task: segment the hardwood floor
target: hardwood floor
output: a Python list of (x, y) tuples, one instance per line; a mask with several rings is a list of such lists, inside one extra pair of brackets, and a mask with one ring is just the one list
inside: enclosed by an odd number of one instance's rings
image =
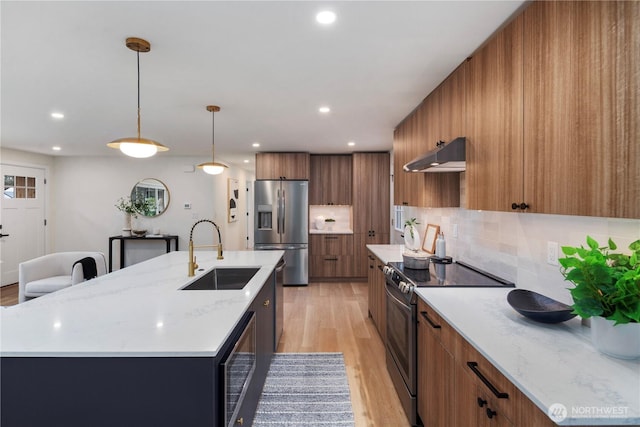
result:
[(0, 288), (0, 306), (7, 306), (14, 305), (18, 303), (18, 283), (1, 287)]
[[(356, 427), (408, 427), (409, 425), (386, 369), (384, 346), (368, 314), (367, 306), (368, 286), (366, 282), (322, 282), (303, 287), (284, 287), (284, 331), (277, 352), (342, 352), (345, 360)], [(16, 284), (0, 288), (0, 304), (4, 306), (18, 304), (18, 288)]]
[(312, 283), (306, 287), (284, 287), (284, 332), (277, 352), (342, 352), (344, 356), (349, 382), (356, 427), (375, 426), (386, 426), (403, 427), (409, 425), (386, 369), (384, 345), (368, 315), (367, 304), (368, 286), (366, 282)]

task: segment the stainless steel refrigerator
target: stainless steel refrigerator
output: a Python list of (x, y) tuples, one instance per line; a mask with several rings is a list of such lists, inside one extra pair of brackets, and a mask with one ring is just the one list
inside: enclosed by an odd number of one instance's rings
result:
[(308, 180), (256, 180), (254, 186), (255, 213), (254, 230), (255, 250), (285, 250), (284, 260), (286, 264), (283, 273), (283, 285), (308, 285)]

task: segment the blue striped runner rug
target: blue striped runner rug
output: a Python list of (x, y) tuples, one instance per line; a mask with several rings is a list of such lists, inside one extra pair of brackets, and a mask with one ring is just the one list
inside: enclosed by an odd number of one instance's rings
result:
[(273, 358), (259, 402), (253, 424), (254, 427), (294, 426), (309, 427), (333, 427), (354, 426), (354, 418), (351, 404), (349, 387), (342, 353), (276, 353)]

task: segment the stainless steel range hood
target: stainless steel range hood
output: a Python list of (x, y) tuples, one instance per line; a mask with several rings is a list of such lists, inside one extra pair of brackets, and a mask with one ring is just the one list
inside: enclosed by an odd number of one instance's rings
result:
[(440, 142), (438, 148), (412, 160), (403, 166), (404, 172), (463, 172), (466, 168), (465, 153), (466, 137), (458, 137), (448, 143)]

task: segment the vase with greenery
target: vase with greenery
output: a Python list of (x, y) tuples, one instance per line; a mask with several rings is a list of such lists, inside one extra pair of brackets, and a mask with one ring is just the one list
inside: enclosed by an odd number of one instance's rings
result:
[(416, 226), (420, 224), (415, 217), (410, 219), (404, 221), (405, 226), (404, 230), (405, 236), (405, 246), (409, 249), (415, 251), (420, 248), (420, 240), (418, 231)]
[[(583, 318), (593, 318), (592, 327), (592, 337), (596, 346), (605, 353), (621, 357), (634, 358), (640, 356), (640, 240), (635, 241), (629, 245), (629, 254), (615, 252), (618, 246), (609, 238), (607, 246), (601, 246), (593, 237), (587, 236), (587, 246), (574, 247), (570, 246), (563, 246), (562, 251), (565, 257), (559, 259), (563, 276), (575, 286), (569, 289), (573, 300), (573, 311)], [(609, 325), (624, 335), (625, 345), (636, 346), (629, 353), (616, 354), (600, 347), (598, 342), (604, 338), (593, 336), (600, 334), (605, 324)], [(605, 337), (607, 341), (611, 338)], [(632, 343), (636, 340), (637, 344)]]
[(124, 220), (122, 232), (123, 236), (130, 236), (131, 232), (132, 226), (131, 227), (132, 218), (137, 218), (137, 216), (143, 212), (140, 208), (139, 204), (137, 204), (128, 197), (122, 197), (116, 202), (115, 207), (119, 210), (124, 213)]

